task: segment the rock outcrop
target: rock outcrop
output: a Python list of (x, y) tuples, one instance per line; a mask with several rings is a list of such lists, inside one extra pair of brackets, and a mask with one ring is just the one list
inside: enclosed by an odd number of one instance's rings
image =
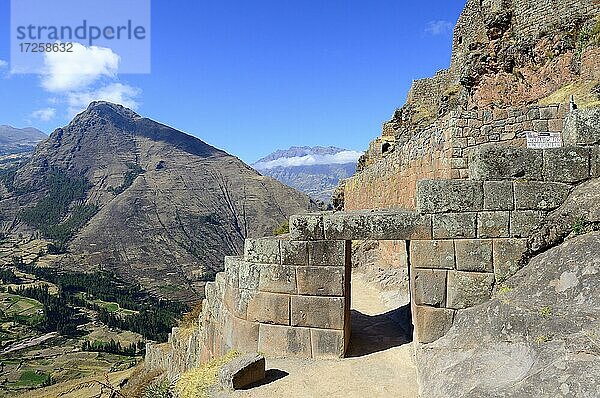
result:
[(600, 232), (592, 232), (575, 237), (536, 257), (497, 291), (494, 299), (485, 304), (458, 312), (453, 326), (444, 337), (431, 344), (418, 349), (417, 360), (423, 397), (520, 397), (596, 397), (600, 392), (598, 385), (600, 378), (600, 320), (599, 316), (600, 298)]

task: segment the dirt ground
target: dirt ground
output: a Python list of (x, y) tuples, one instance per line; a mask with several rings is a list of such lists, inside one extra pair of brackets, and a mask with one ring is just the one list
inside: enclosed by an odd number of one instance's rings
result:
[(387, 293), (380, 292), (360, 274), (353, 274), (352, 281), (353, 334), (347, 357), (341, 360), (321, 361), (278, 359), (267, 360), (267, 378), (262, 384), (246, 390), (229, 393), (217, 393), (215, 397), (222, 398), (250, 397), (255, 398), (267, 397), (332, 398), (377, 398), (381, 397), (414, 398), (418, 396), (418, 389), (416, 371), (413, 359), (413, 349), (407, 319), (410, 315), (406, 303), (402, 303), (400, 298), (394, 299)]

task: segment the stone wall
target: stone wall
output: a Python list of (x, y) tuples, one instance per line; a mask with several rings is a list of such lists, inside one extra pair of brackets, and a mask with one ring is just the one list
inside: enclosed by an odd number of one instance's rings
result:
[(568, 105), (557, 105), (541, 106), (534, 105), (524, 108), (497, 109), (493, 110), (455, 111), (426, 128), (416, 131), (410, 138), (398, 137), (394, 145), (386, 153), (376, 152), (371, 148), (369, 156), (375, 160), (365, 169), (346, 181), (344, 190), (345, 210), (394, 208), (415, 209), (416, 203), (416, 182), (423, 179), (461, 179), (468, 178), (468, 154), (481, 145), (491, 143), (521, 147), (526, 145), (525, 135), (528, 131), (545, 132), (561, 132), (568, 109)]
[(227, 257), (225, 261), (225, 272), (218, 274), (216, 281), (207, 285), (207, 305), (203, 314), (202, 325), (204, 346), (203, 356), (207, 358), (224, 354), (231, 349), (246, 352), (258, 351), (270, 357), (328, 358), (343, 356), (348, 342), (343, 337), (349, 336), (350, 318), (349, 298), (350, 242), (343, 240), (324, 240), (306, 241), (290, 240), (285, 236), (275, 238), (246, 239), (244, 257)]

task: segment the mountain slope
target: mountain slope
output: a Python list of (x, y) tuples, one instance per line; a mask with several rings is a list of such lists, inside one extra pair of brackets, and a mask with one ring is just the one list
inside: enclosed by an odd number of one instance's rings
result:
[[(308, 197), (270, 178), (261, 176), (238, 159), (195, 138), (141, 116), (121, 106), (103, 102), (94, 102), (65, 128), (58, 129), (38, 147), (34, 155), (13, 177), (12, 192), (5, 192), (0, 201), (0, 214), (4, 220), (4, 229), (30, 231), (40, 217), (27, 217), (10, 211), (10, 206), (23, 209), (37, 203), (26, 215), (44, 213), (39, 208), (41, 203), (50, 208), (49, 215), (56, 211), (41, 198), (52, 197), (57, 172), (74, 187), (79, 187), (78, 181), (85, 181), (85, 195), (75, 195), (59, 225), (64, 226), (55, 237), (61, 238), (72, 231), (65, 226), (79, 225), (81, 209), (93, 214), (90, 220), (68, 240), (68, 254), (61, 257), (61, 265), (82, 269), (105, 268), (139, 283), (158, 294), (173, 298), (186, 299), (202, 297), (204, 281), (213, 279), (215, 271), (221, 269), (224, 255), (240, 254), (245, 237), (268, 235), (291, 214), (313, 209), (314, 205)], [(29, 221), (15, 223), (14, 218)]]
[(361, 153), (334, 147), (292, 147), (287, 150), (279, 150), (261, 159), (252, 165), (257, 170), (264, 175), (268, 175), (286, 184), (307, 194), (316, 200), (329, 204), (333, 192), (341, 180), (353, 175), (356, 169), (357, 160)]
[(0, 155), (5, 155), (9, 154), (27, 152), (32, 151), (39, 142), (47, 138), (47, 136), (42, 132), (34, 128), (26, 128), (20, 129), (5, 125), (0, 125)]

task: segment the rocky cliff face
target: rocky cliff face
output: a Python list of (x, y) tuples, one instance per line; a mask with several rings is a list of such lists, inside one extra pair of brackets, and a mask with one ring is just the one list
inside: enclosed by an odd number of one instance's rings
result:
[(287, 150), (279, 150), (251, 165), (258, 171), (298, 190), (307, 194), (314, 199), (329, 205), (335, 189), (342, 180), (351, 176), (356, 170), (356, 161), (360, 154), (356, 152), (334, 147), (293, 147)]
[(3, 187), (0, 211), (6, 229), (29, 231), (36, 225), (13, 222), (23, 218), (19, 210), (36, 206), (49, 192), (54, 176), (58, 173), (64, 181), (85, 181), (85, 193), (74, 198), (59, 221), (64, 224), (75, 218), (76, 212), (82, 208), (95, 210), (91, 218), (68, 242), (68, 253), (61, 257), (62, 265), (80, 269), (105, 268), (138, 283), (160, 295), (186, 300), (202, 298), (204, 282), (213, 278), (216, 271), (221, 269), (223, 256), (241, 253), (244, 237), (268, 235), (291, 214), (315, 208), (308, 197), (270, 178), (261, 176), (238, 159), (191, 136), (141, 116), (121, 106), (97, 101), (64, 128), (58, 129), (38, 147), (32, 158), (12, 176), (10, 190)]

